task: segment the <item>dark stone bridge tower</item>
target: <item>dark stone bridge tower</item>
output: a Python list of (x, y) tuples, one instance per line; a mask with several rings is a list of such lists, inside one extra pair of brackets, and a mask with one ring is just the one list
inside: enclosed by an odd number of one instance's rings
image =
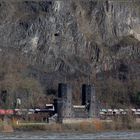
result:
[(88, 112), (88, 117), (91, 118), (95, 118), (96, 116), (96, 107), (95, 92), (95, 87), (91, 85), (87, 85), (86, 84), (82, 85), (82, 105), (85, 105)]
[(62, 116), (61, 114), (62, 118), (71, 118), (72, 116), (72, 89), (70, 85), (61, 83), (58, 85), (58, 99), (61, 100), (62, 107), (61, 108), (62, 112), (61, 110)]

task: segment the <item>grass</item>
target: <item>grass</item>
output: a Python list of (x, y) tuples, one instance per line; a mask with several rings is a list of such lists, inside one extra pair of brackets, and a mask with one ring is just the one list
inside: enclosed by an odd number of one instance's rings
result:
[(107, 131), (129, 130), (140, 130), (140, 123), (137, 123), (131, 115), (127, 115), (129, 116), (117, 117), (115, 118), (111, 121), (95, 119), (89, 122), (90, 121), (85, 121), (87, 120), (77, 123), (63, 123), (65, 124), (54, 123), (50, 124), (46, 123), (22, 123), (18, 125), (14, 123), (13, 126), (14, 129), (17, 130), (28, 131), (41, 130), (49, 132), (78, 132), (91, 133), (103, 131)]

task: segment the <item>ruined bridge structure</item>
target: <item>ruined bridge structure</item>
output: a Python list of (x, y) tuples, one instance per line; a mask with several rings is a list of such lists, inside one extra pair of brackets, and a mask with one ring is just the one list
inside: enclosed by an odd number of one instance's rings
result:
[(54, 100), (55, 113), (57, 113), (57, 121), (59, 122), (63, 122), (63, 119), (78, 118), (96, 118), (97, 116), (97, 110), (95, 94), (95, 87), (91, 85), (87, 85), (87, 84), (82, 85), (82, 96), (81, 105), (73, 105), (72, 102), (72, 89), (71, 85), (62, 83), (61, 82), (58, 86), (58, 98)]

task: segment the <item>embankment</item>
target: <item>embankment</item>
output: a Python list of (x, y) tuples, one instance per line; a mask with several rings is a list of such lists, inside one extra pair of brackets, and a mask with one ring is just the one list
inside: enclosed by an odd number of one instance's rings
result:
[(62, 124), (56, 123), (46, 123), (26, 122), (22, 122), (17, 125), (18, 124), (14, 124), (13, 127), (16, 130), (28, 131), (39, 130), (51, 132), (84, 132), (88, 133), (104, 131), (112, 131), (117, 130), (115, 131), (122, 130), (140, 130), (140, 123), (137, 118), (137, 120), (133, 120), (130, 118), (116, 118), (112, 120), (105, 120), (93, 119), (89, 121), (89, 120), (78, 121), (76, 120), (71, 121), (71, 123), (67, 120), (66, 122)]

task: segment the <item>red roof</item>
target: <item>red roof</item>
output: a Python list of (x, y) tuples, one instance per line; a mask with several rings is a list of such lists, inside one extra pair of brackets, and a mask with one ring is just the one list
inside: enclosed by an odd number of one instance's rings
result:
[(13, 115), (14, 113), (12, 109), (4, 110), (5, 109), (0, 109), (0, 115)]

